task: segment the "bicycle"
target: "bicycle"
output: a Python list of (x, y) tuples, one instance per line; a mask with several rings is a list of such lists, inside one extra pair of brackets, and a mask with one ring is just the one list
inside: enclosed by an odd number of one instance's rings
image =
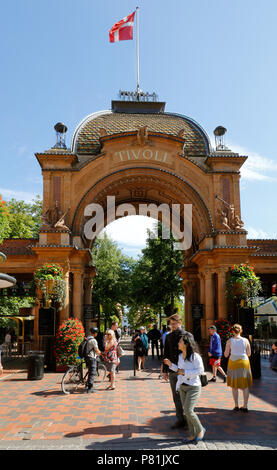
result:
[[(64, 394), (71, 394), (78, 390), (79, 385), (86, 385), (87, 381), (88, 371), (85, 360), (83, 360), (79, 364), (75, 366), (71, 366), (65, 373), (62, 378), (61, 387)], [(105, 381), (107, 371), (106, 367), (103, 363), (100, 358), (97, 358), (97, 369), (96, 374), (94, 378), (93, 388), (97, 388)]]

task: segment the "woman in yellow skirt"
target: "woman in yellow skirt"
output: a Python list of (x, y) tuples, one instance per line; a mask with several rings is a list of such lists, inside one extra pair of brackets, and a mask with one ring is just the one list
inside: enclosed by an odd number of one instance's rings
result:
[[(227, 386), (232, 387), (232, 393), (235, 405), (234, 411), (239, 411), (248, 412), (248, 408), (247, 408), (249, 396), (249, 389), (252, 384), (252, 375), (250, 366), (249, 357), (251, 354), (251, 349), (249, 341), (245, 338), (241, 337), (242, 329), (241, 325), (236, 324), (231, 327), (232, 338), (227, 341), (225, 351), (224, 353), (225, 357), (229, 357), (227, 372)], [(242, 388), (243, 394), (243, 401), (244, 399), (243, 407), (239, 408), (238, 403), (238, 390)]]

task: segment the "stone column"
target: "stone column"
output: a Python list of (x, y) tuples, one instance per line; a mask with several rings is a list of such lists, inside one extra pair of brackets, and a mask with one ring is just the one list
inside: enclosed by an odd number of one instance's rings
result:
[(78, 319), (82, 321), (83, 299), (83, 274), (81, 270), (72, 270), (73, 274), (73, 317)]
[(199, 277), (200, 285), (200, 304), (203, 304), (204, 306), (204, 316), (201, 320), (201, 337), (204, 338), (207, 336), (206, 331), (205, 312), (205, 277), (204, 273), (200, 272), (198, 276)]
[(190, 331), (192, 326), (191, 315), (191, 297), (190, 299), (191, 294), (191, 290), (189, 284), (190, 283), (186, 280), (185, 279), (182, 283), (184, 291), (185, 303), (185, 329), (186, 331)]
[(192, 306), (193, 303), (197, 303), (197, 280), (184, 280), (182, 284), (183, 284), (184, 293), (185, 297), (185, 329), (190, 332), (193, 332)]
[(84, 304), (87, 305), (91, 305), (92, 303), (92, 293), (93, 279), (90, 277), (85, 277), (84, 280)]
[(217, 270), (218, 278), (218, 318), (225, 319), (227, 319), (227, 312), (226, 289), (226, 274), (227, 268), (220, 268)]
[(207, 333), (209, 326), (213, 324), (214, 320), (214, 315), (213, 294), (213, 283), (212, 274), (213, 274), (211, 270), (206, 269), (204, 272), (205, 278), (205, 336), (203, 337), (207, 337)]
[(66, 293), (65, 304), (61, 311), (60, 312), (60, 323), (64, 322), (63, 321), (68, 319), (70, 314), (69, 295), (69, 271), (66, 271), (64, 275), (65, 285)]

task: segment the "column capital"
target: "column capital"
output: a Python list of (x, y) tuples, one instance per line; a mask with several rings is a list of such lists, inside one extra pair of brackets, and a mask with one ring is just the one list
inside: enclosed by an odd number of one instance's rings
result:
[(193, 288), (197, 282), (197, 279), (186, 279), (182, 281), (183, 288)]
[(219, 267), (216, 271), (219, 276), (225, 277), (225, 276), (229, 269), (229, 267), (224, 266), (220, 266), (222, 267)]
[(71, 268), (70, 271), (75, 277), (76, 274), (76, 276), (80, 275), (81, 276), (84, 274), (83, 269), (79, 268)]
[(212, 275), (217, 271), (214, 268), (210, 267), (211, 268), (207, 267), (198, 274), (202, 277), (201, 278), (205, 280), (212, 277)]

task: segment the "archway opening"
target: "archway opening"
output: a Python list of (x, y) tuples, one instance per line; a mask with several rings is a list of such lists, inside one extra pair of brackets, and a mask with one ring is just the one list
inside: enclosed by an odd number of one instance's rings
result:
[[(177, 274), (183, 264), (183, 256), (182, 251), (173, 249), (175, 240), (169, 229), (153, 218), (141, 216), (127, 216), (116, 220), (106, 226), (99, 235), (93, 244), (92, 253), (96, 268), (96, 274), (93, 285), (92, 297), (94, 306), (98, 309), (99, 323), (103, 332), (112, 320), (118, 320), (121, 325), (133, 330), (143, 323), (148, 330), (157, 325), (160, 330), (167, 328), (167, 317), (176, 312), (184, 317), (184, 298), (181, 277)], [(162, 236), (166, 234), (166, 239)]]

